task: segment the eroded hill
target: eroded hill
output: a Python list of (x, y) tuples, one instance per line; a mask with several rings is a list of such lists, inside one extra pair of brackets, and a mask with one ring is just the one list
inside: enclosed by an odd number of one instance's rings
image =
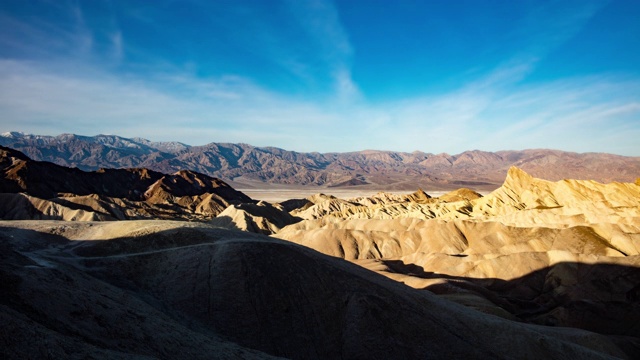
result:
[(373, 197), (344, 200), (327, 197), (311, 197), (308, 203), (291, 211), (306, 220), (285, 227), (273, 236), (307, 246), (329, 255), (345, 259), (418, 289), (430, 290), (447, 298), (490, 313), (533, 323), (581, 328), (612, 334), (640, 337), (640, 186), (632, 183), (601, 184), (593, 181), (566, 180), (554, 182), (534, 178), (520, 169), (512, 168), (502, 186), (484, 198), (466, 190), (444, 195), (442, 199), (412, 196), (401, 198), (380, 194)]
[(206, 175), (184, 170), (171, 174), (165, 174), (142, 168), (120, 169), (101, 169), (90, 173), (74, 168), (69, 168), (46, 162), (33, 161), (20, 152), (0, 146), (0, 218), (20, 220), (29, 219), (92, 220), (117, 220), (155, 218), (197, 220), (203, 220), (213, 218), (232, 204), (249, 203), (253, 200), (220, 180)]
[(276, 356), (296, 359), (358, 358), (377, 359), (524, 358), (579, 359), (637, 358), (638, 339), (603, 335), (576, 329), (535, 326), (482, 313), (456, 304), (426, 291), (417, 290), (353, 264), (286, 241), (243, 232), (224, 230), (199, 223), (156, 221), (118, 222), (0, 222), (0, 274), (3, 290), (0, 305), (1, 343), (0, 354), (4, 358), (179, 358), (200, 359), (265, 358)]

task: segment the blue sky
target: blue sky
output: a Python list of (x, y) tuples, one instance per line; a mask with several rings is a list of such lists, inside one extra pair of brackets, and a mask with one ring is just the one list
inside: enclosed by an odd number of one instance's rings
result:
[(342, 152), (368, 149), (457, 153), (475, 149), (491, 151), (532, 148), (550, 148), (580, 152), (607, 152), (640, 157), (640, 1), (477, 1), (404, 1), (400, 0), (286, 1), (127, 1), (3, 0), (0, 4), (0, 130), (55, 135), (66, 132), (85, 135), (112, 134), (199, 145), (214, 142), (239, 142), (299, 151)]

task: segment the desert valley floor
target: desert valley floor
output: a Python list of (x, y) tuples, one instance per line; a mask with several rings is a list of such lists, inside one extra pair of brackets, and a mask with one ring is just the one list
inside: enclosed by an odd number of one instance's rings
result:
[[(396, 195), (407, 194), (407, 191), (397, 191), (362, 189), (339, 189), (311, 187), (306, 187), (274, 188), (264, 187), (266, 188), (254, 188), (248, 189), (238, 188), (237, 190), (242, 192), (253, 199), (273, 203), (279, 203), (287, 200), (307, 198), (320, 193), (328, 195), (344, 200), (348, 200), (354, 198), (373, 196), (378, 193), (386, 193)], [(428, 191), (428, 194), (433, 197), (438, 197), (449, 192), (447, 191), (438, 190), (436, 191)], [(490, 191), (482, 191), (487, 195)]]
[(483, 194), (464, 188), (444, 193), (405, 192), (357, 194), (337, 191), (335, 195), (288, 192), (264, 193), (259, 188), (240, 192), (220, 180), (186, 170), (168, 175), (144, 169), (116, 169), (87, 172), (29, 159), (21, 153), (2, 147), (0, 163), (4, 177), (0, 180), (0, 276), (0, 357), (8, 359), (56, 358), (135, 359), (285, 358), (298, 359), (456, 359), (635, 359), (640, 358), (640, 183), (625, 182), (602, 183), (586, 180), (549, 181), (534, 177), (515, 167), (510, 169), (501, 187)]

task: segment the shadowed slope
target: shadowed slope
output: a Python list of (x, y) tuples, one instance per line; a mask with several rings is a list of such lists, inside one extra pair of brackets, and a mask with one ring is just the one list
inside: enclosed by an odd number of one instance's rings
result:
[(231, 205), (208, 223), (230, 229), (234, 229), (269, 235), (276, 233), (286, 226), (300, 221), (301, 219), (291, 215), (280, 205), (274, 205), (261, 201), (256, 204), (250, 203)]
[[(632, 347), (632, 342), (620, 340), (622, 346), (605, 336), (573, 329), (556, 329), (522, 324), (479, 313), (406, 286), (341, 260), (325, 256), (310, 249), (262, 236), (216, 229), (202, 225), (155, 221), (147, 222), (101, 223), (2, 222), (0, 275), (5, 285), (2, 342), (12, 344), (6, 351), (19, 351), (23, 354), (49, 353), (53, 356), (104, 356), (109, 357), (142, 355), (167, 358), (248, 357), (259, 355), (255, 350), (290, 358), (517, 358), (592, 359), (635, 356), (623, 353)], [(32, 344), (29, 327), (47, 343), (23, 350), (18, 345)], [(56, 297), (45, 295), (55, 290)]]

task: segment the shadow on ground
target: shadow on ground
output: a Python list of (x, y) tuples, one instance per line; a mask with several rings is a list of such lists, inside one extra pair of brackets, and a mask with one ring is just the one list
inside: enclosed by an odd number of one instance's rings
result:
[[(244, 232), (199, 227), (166, 229), (104, 241), (67, 241), (64, 223), (46, 233), (22, 228), (0, 227), (0, 278), (4, 292), (0, 302), (0, 340), (3, 358), (66, 357), (137, 358), (145, 357), (168, 358), (265, 358), (268, 354), (290, 358), (518, 358), (528, 357), (564, 358), (599, 358), (603, 356), (640, 357), (638, 290), (640, 271), (630, 266), (562, 263), (511, 281), (446, 277), (446, 282), (427, 289), (437, 294), (489, 291), (523, 321), (539, 323), (553, 318), (580, 327), (611, 335), (603, 335), (556, 327), (536, 327), (483, 314), (404, 285), (350, 263), (289, 242)], [(427, 273), (418, 266), (389, 262), (389, 267), (415, 276), (444, 278), (439, 274)], [(163, 223), (150, 221), (144, 226)]]

